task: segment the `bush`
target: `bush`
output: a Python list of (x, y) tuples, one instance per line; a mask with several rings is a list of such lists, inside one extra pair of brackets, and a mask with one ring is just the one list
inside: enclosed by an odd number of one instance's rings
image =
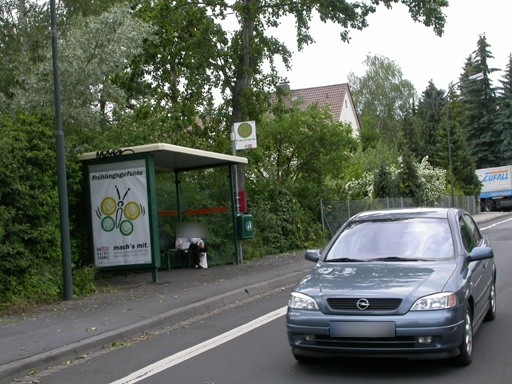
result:
[(254, 239), (244, 243), (244, 257), (248, 259), (283, 253), (289, 251), (303, 249), (324, 244), (325, 238), (321, 225), (317, 217), (302, 206), (293, 194), (285, 186), (269, 183), (259, 185), (258, 192), (254, 190), (249, 190), (249, 196), (258, 196), (250, 201), (249, 210), (253, 215), (254, 221)]
[(0, 301), (3, 309), (12, 306), (23, 306), (56, 300), (62, 293), (62, 259), (60, 245), (60, 229), (59, 202), (56, 173), (57, 165), (52, 121), (46, 117), (19, 116), (15, 118), (0, 116), (0, 150), (3, 155), (0, 159), (0, 179), (7, 181), (0, 184)]

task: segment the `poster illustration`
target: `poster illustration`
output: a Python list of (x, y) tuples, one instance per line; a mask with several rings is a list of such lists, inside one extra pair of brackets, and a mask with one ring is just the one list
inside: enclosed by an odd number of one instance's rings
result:
[(89, 165), (89, 183), (90, 187), (92, 228), (95, 263), (96, 267), (105, 267), (125, 265), (151, 264), (151, 244), (149, 215), (147, 211), (148, 203), (146, 163), (144, 159), (126, 161), (103, 164)]

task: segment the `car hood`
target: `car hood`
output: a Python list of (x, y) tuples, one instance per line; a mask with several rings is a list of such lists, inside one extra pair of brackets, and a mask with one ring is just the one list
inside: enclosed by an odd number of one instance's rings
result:
[(456, 261), (449, 261), (438, 264), (420, 262), (348, 263), (335, 264), (331, 263), (320, 263), (309, 273), (304, 277), (295, 289), (296, 290), (313, 297), (348, 296), (368, 296), (404, 298), (409, 297), (419, 297), (434, 293), (441, 292), (456, 268)]

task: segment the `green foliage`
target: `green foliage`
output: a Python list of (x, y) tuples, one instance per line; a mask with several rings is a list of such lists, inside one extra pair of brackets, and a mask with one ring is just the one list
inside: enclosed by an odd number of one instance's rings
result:
[(373, 198), (400, 197), (399, 190), (399, 185), (397, 181), (393, 176), (390, 170), (383, 163), (379, 168), (374, 177)]
[[(444, 91), (437, 88), (431, 80), (428, 86), (423, 93), (418, 105), (418, 110), (417, 114), (422, 123), (421, 128), (422, 143), (421, 148), (418, 154), (420, 159), (426, 156), (432, 159), (436, 159), (435, 149), (440, 138), (438, 133), (440, 125), (443, 120), (445, 110), (444, 107), (446, 103), (444, 96)], [(440, 166), (445, 164), (444, 161), (436, 165)]]
[(246, 153), (250, 161), (247, 167), (247, 187), (250, 210), (255, 219), (256, 238), (248, 248), (253, 252), (281, 252), (292, 249), (299, 249), (308, 244), (321, 242), (323, 237), (317, 218), (319, 214), (319, 201), (323, 198), (332, 197), (340, 181), (344, 178), (346, 163), (357, 146), (349, 127), (333, 121), (329, 111), (312, 106), (304, 110), (296, 108), (278, 110), (276, 115), (266, 115), (258, 125), (258, 147)]
[[(122, 5), (113, 7), (103, 14), (86, 18), (77, 17), (70, 22), (67, 30), (62, 33), (59, 45), (60, 59), (59, 63), (62, 94), (62, 112), (63, 124), (66, 132), (76, 129), (97, 129), (112, 123), (116, 114), (125, 109), (127, 95), (113, 80), (116, 75), (124, 71), (129, 61), (141, 51), (143, 39), (148, 35), (150, 28), (132, 15), (128, 7)], [(22, 72), (17, 74), (18, 80), (11, 106), (16, 110), (45, 113), (53, 112), (52, 53), (47, 47), (40, 62), (21, 68)]]
[(8, 310), (17, 312), (36, 304), (48, 303), (56, 300), (61, 297), (61, 287), (62, 279), (61, 275), (55, 273), (56, 267), (52, 265), (39, 262), (34, 264), (31, 268), (27, 268), (27, 270), (23, 277), (1, 275), (2, 283), (2, 287), (0, 291), (0, 311), (4, 311)]
[(78, 297), (84, 297), (97, 292), (97, 288), (95, 282), (97, 271), (94, 267), (88, 266), (83, 266), (85, 267), (75, 269), (73, 276), (73, 294)]
[[(56, 290), (53, 268), (60, 266), (58, 199), (56, 184), (56, 156), (53, 148), (54, 140), (47, 120), (26, 116), (19, 116), (15, 119), (1, 117), (0, 126), (2, 134), (0, 138), (0, 149), (4, 155), (0, 159), (0, 179), (7, 181), (0, 185), (0, 232), (1, 236), (0, 249), (0, 279), (4, 280), (0, 287), (0, 301), (4, 301), (17, 294), (15, 290), (21, 286), (31, 290), (47, 291), (53, 294)], [(26, 298), (40, 299), (40, 295), (33, 291), (33, 295), (27, 294)], [(42, 287), (33, 287), (32, 284), (40, 284), (46, 282)], [(40, 270), (40, 277), (36, 275)]]
[[(276, 59), (291, 65), (291, 51), (267, 31), (277, 26), (283, 16), (295, 17), (299, 50), (314, 41), (308, 30), (313, 16), (317, 13), (322, 21), (331, 21), (339, 25), (341, 40), (348, 40), (348, 28), (363, 29), (367, 24), (367, 17), (378, 10), (376, 5), (321, 1), (275, 2), (266, 7), (254, 7), (258, 3), (208, 2), (200, 4), (183, 1), (62, 0), (59, 4), (59, 43), (64, 129), (66, 133), (68, 185), (71, 223), (75, 294), (84, 295), (94, 291), (94, 271), (88, 261), (84, 190), (80, 164), (75, 157), (78, 153), (155, 142), (165, 142), (226, 153), (230, 150), (229, 129), (233, 120), (258, 119), (259, 148), (251, 153), (247, 184), (250, 208), (255, 218), (256, 239), (244, 243), (247, 258), (323, 243), (324, 235), (317, 219), (319, 199), (341, 195), (341, 185), (352, 175), (364, 175), (373, 159), (357, 164), (354, 160), (357, 144), (347, 127), (332, 120), (325, 110), (290, 111), (260, 120), (260, 116), (269, 106), (268, 94), (281, 79), (276, 69)], [(6, 117), (2, 115), (0, 144), (5, 154), (0, 165), (1, 180), (10, 180), (0, 187), (0, 299), (3, 305), (33, 303), (56, 299), (61, 294), (61, 265), (55, 155), (51, 121), (47, 117), (53, 112), (53, 102), (49, 18), (47, 6), (35, 1), (10, 1), (3, 2), (0, 33), (0, 101)], [(184, 202), (190, 209), (221, 205), (229, 200), (228, 191), (216, 187), (216, 172), (205, 172), (198, 175), (183, 175)], [(445, 19), (442, 10), (448, 3), (444, 0), (384, 0), (383, 5), (390, 7), (399, 2), (407, 6), (412, 18), (434, 28), (441, 35)], [(389, 157), (392, 152), (378, 147), (381, 139), (393, 140), (398, 126), (395, 115), (383, 127), (378, 120), (385, 115), (369, 114), (362, 118), (370, 126), (363, 136), (378, 158)], [(209, 217), (211, 249), (229, 239), (229, 218)], [(408, 84), (398, 76), (390, 91), (408, 95)], [(222, 23), (229, 15), (234, 15), (234, 30), (227, 30)], [(225, 103), (214, 107), (214, 91), (219, 91)], [(405, 96), (400, 107), (409, 105), (413, 99)], [(14, 115), (20, 111), (41, 117)]]
[[(369, 130), (371, 138), (378, 137), (380, 141), (390, 146), (397, 145), (400, 133), (401, 119), (411, 111), (416, 96), (416, 92), (411, 82), (403, 78), (402, 72), (396, 63), (382, 56), (368, 56), (364, 62), (367, 68), (366, 73), (359, 77), (353, 73), (349, 73), (349, 83), (353, 94), (354, 102), (361, 120), (362, 131)], [(369, 136), (365, 133), (364, 138), (368, 140)]]
[[(495, 90), (491, 83), (490, 74), (497, 70), (488, 67), (488, 60), (493, 57), (489, 49), (490, 45), (487, 42), (485, 35), (481, 35), (477, 43), (477, 48), (473, 54), (468, 60), (465, 66), (463, 75), (461, 78), (461, 92), (466, 112), (465, 129), (471, 156), (475, 160), (477, 168), (482, 168), (501, 165), (499, 153), (500, 144), (500, 137), (493, 132), (493, 126), (494, 116), (496, 109), (496, 101)], [(483, 79), (470, 79), (469, 77), (476, 74), (483, 74)]]
[(356, 200), (370, 198), (401, 197), (409, 197), (415, 200), (415, 204), (424, 206), (435, 205), (446, 195), (446, 172), (442, 169), (434, 167), (429, 163), (428, 158), (423, 158), (421, 162), (415, 162), (410, 158), (400, 156), (392, 163), (387, 164), (381, 163), (377, 170), (365, 172), (362, 176), (351, 180), (345, 184), (344, 189), (349, 199)]
[(417, 171), (419, 180), (419, 194), (418, 198), (422, 206), (436, 206), (446, 195), (446, 173), (444, 169), (434, 167), (429, 162), (426, 156), (417, 166)]
[(273, 180), (267, 180), (249, 188), (249, 210), (253, 214), (255, 238), (244, 243), (244, 254), (248, 259), (273, 254), (281, 253), (292, 250), (304, 249), (314, 245), (322, 245), (325, 239), (321, 226), (315, 213), (305, 209), (297, 198), (289, 191), (288, 186)]
[(338, 122), (333, 122), (331, 113), (326, 109), (318, 109), (315, 105), (303, 110), (296, 108), (286, 109), (275, 115), (266, 115), (258, 125), (258, 147), (254, 150), (248, 151), (249, 164), (247, 168), (248, 177), (254, 183), (264, 182), (271, 180), (288, 187), (295, 197), (300, 201), (302, 206), (311, 211), (317, 210), (319, 200), (334, 193), (331, 187), (333, 180), (343, 180), (345, 172), (346, 163), (357, 147), (357, 141), (352, 137), (350, 128)]
[(0, 111), (9, 111), (8, 103), (15, 95), (15, 90), (24, 74), (28, 70), (34, 65), (43, 61), (49, 48), (49, 42), (50, 32), (48, 26), (50, 18), (48, 6), (37, 1), (2, 0), (0, 7), (0, 46), (2, 50), (0, 56)]
[(223, 71), (220, 66), (223, 61), (230, 62), (226, 55), (227, 34), (217, 22), (222, 19), (227, 5), (221, 2), (199, 6), (184, 0), (172, 2), (160, 0), (156, 1), (141, 0), (136, 15), (143, 21), (153, 26), (151, 38), (145, 41), (143, 51), (132, 61), (131, 70), (121, 80), (121, 84), (129, 91), (130, 97), (137, 99), (143, 97), (142, 102), (149, 101), (148, 107), (154, 108), (165, 107), (168, 121), (172, 127), (179, 128), (190, 126), (197, 116), (197, 111), (207, 108), (213, 100), (214, 89), (220, 89)]
[(421, 204), (419, 197), (420, 193), (419, 177), (418, 172), (411, 153), (407, 150), (402, 150), (402, 155), (400, 159), (401, 164), (399, 173), (400, 195), (403, 197), (408, 197), (413, 198), (418, 205)]
[(512, 164), (512, 55), (510, 55), (506, 68), (505, 74), (500, 81), (501, 84), (499, 96), (497, 101), (498, 105), (494, 126), (494, 130), (499, 134), (501, 139), (500, 152), (501, 164)]

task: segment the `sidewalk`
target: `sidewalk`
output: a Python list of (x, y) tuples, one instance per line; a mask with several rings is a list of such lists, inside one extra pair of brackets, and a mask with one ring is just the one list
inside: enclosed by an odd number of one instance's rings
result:
[[(23, 377), (33, 370), (42, 370), (67, 360), (77, 358), (89, 352), (98, 350), (114, 342), (138, 336), (144, 332), (162, 328), (197, 315), (205, 314), (214, 309), (265, 293), (278, 288), (293, 286), (314, 263), (305, 260), (302, 251), (257, 260), (238, 265), (216, 266), (206, 269), (178, 269), (158, 272), (158, 283), (152, 283), (151, 272), (130, 274), (126, 276), (109, 279), (100, 283), (101, 292), (89, 298), (73, 300), (39, 308), (29, 315), (0, 317), (0, 383), (7, 383), (14, 379)], [(479, 224), (512, 215), (510, 213), (492, 212), (473, 215)]]

